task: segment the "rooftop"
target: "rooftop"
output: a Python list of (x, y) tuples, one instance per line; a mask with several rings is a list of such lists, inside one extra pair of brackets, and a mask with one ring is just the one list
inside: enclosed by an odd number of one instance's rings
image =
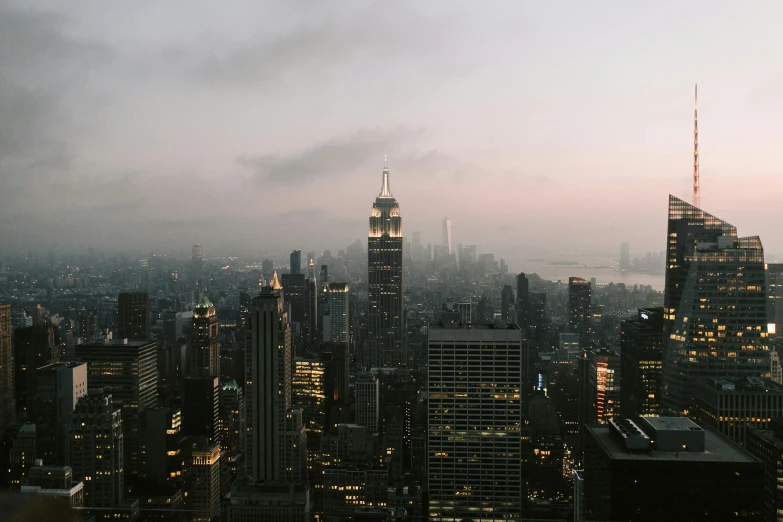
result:
[[(611, 435), (609, 425), (588, 425), (587, 429), (611, 460), (624, 461), (668, 461), (701, 462), (750, 463), (759, 461), (745, 449), (735, 445), (715, 432), (705, 429), (705, 451), (699, 452), (652, 451), (648, 452), (631, 451), (625, 448), (622, 442)], [(656, 430), (667, 430), (680, 431), (697, 425), (688, 419), (678, 419), (666, 418), (661, 422), (657, 422)], [(645, 418), (649, 421), (654, 418)]]

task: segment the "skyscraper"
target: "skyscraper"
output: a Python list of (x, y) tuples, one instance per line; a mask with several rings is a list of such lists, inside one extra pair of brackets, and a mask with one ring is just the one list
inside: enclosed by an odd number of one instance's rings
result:
[(15, 331), (14, 349), (15, 383), (16, 402), (17, 414), (26, 415), (28, 409), (32, 404), (34, 398), (37, 378), (37, 369), (46, 365), (59, 361), (59, 356), (54, 343), (54, 329), (52, 325), (41, 321), (29, 327), (20, 328)]
[(521, 330), (517, 327), (495, 328), (491, 325), (463, 325), (459, 326), (429, 326), (429, 371), (428, 456), (429, 511), (430, 520), (460, 520), (521, 519), (525, 494), (521, 489), (521, 443), (520, 432), (523, 421), (521, 398), (522, 380)]
[(290, 257), (290, 268), (289, 270), (290, 274), (301, 274), (301, 250), (297, 249), (291, 252)]
[(591, 283), (584, 279), (576, 277), (569, 277), (569, 327), (571, 331), (580, 335), (583, 340), (587, 338), (590, 332), (591, 310)]
[(327, 312), (324, 316), (323, 341), (327, 343), (349, 343), (349, 329), (350, 325), (349, 316), (349, 283), (329, 283), (324, 287), (327, 295), (327, 304), (328, 308)]
[(504, 285), (502, 289), (501, 296), (501, 314), (503, 322), (512, 323), (516, 320), (510, 316), (513, 315), (510, 313), (514, 297), (513, 291), (511, 285)]
[(663, 363), (663, 405), (666, 412), (686, 415), (693, 414), (697, 379), (724, 377), (735, 378), (764, 376), (769, 371), (764, 254), (759, 237), (737, 238), (736, 228), (670, 195), (669, 230), (669, 261), (667, 269), (664, 318), (670, 322), (668, 344)]
[(202, 377), (189, 377), (184, 379), (183, 388), (182, 413), (182, 431), (184, 435), (196, 437), (207, 437), (210, 443), (221, 443), (220, 434), (221, 429), (219, 412), (220, 396), (220, 385), (218, 376), (204, 376)]
[(588, 383), (592, 406), (591, 411), (592, 422), (605, 423), (609, 419), (620, 415), (620, 396), (621, 392), (620, 373), (620, 355), (608, 349), (601, 349), (588, 351), (589, 370)]
[(775, 324), (774, 328), (769, 330), (770, 333), (775, 333), (777, 337), (783, 338), (783, 264), (773, 264), (771, 263), (767, 265), (766, 277), (767, 285), (767, 310), (768, 322), (770, 325)]
[(443, 219), (442, 234), (442, 245), (447, 247), (448, 255), (450, 255), (453, 253), (452, 242), (452, 230), (451, 221), (448, 217)]
[(663, 353), (666, 341), (663, 331), (663, 308), (658, 308), (638, 309), (638, 316), (621, 322), (621, 368), (620, 372), (622, 385), (621, 394), (621, 408), (624, 416), (630, 417), (641, 416), (659, 416), (663, 413), (661, 409), (662, 363)]
[(201, 377), (220, 376), (220, 346), (218, 334), (218, 319), (215, 307), (209, 299), (203, 297), (193, 311), (193, 324), (191, 340), (191, 355), (190, 359), (191, 365), (189, 376), (194, 377)]
[(111, 395), (114, 405), (122, 410), (122, 425), (125, 448), (125, 466), (127, 474), (136, 474), (139, 466), (139, 417), (144, 411), (157, 405), (157, 341), (130, 341), (123, 339), (104, 343), (81, 344), (75, 347), (76, 359), (88, 363), (88, 381), (90, 388), (102, 388), (107, 395)]
[(121, 422), (121, 410), (112, 404), (112, 396), (96, 392), (92, 392), (80, 398), (76, 406), (70, 431), (70, 460), (74, 478), (85, 483), (85, 504), (90, 507), (109, 507), (118, 505), (123, 500), (125, 491), (124, 450), (124, 440)]
[(14, 369), (12, 365), (11, 309), (10, 305), (6, 304), (0, 304), (0, 421), (1, 431), (12, 424), (15, 416), (15, 408)]
[(380, 411), (380, 405), (379, 401), (380, 393), (380, 382), (376, 376), (372, 374), (366, 374), (358, 377), (356, 384), (356, 402), (355, 406), (356, 412), (356, 423), (366, 428), (368, 433), (375, 433), (379, 431)]
[(144, 292), (124, 292), (119, 294), (118, 311), (118, 339), (141, 340), (150, 339), (150, 306), (149, 295)]
[(399, 204), (392, 195), (389, 183), (389, 170), (385, 161), (383, 172), (383, 179), (381, 191), (375, 201), (369, 221), (368, 252), (369, 341), (372, 364), (385, 367), (398, 365), (403, 359), (404, 342), (403, 259), (402, 245), (403, 237)]
[[(251, 483), (258, 483), (285, 480), (303, 472), (293, 467), (301, 460), (297, 457), (292, 463), (291, 449), (284, 445), (293, 438), (304, 440), (305, 435), (299, 410), (291, 407), (292, 398), (291, 383), (291, 335), (288, 317), (283, 304), (282, 288), (275, 277), (272, 286), (265, 287), (260, 295), (253, 300), (250, 311), (250, 329), (246, 341), (246, 373), (245, 396), (247, 431), (248, 438), (246, 448), (248, 453), (246, 463), (248, 477)], [(302, 445), (298, 450), (302, 452), (307, 449)], [(289, 416), (294, 410), (296, 414)]]
[(528, 331), (530, 326), (530, 303), (529, 282), (524, 272), (518, 274), (516, 279), (517, 285), (517, 304), (516, 302), (517, 323), (524, 335), (528, 335)]

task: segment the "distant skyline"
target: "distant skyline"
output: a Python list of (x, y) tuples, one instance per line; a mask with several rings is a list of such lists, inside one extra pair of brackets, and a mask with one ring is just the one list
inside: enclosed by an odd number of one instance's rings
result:
[(474, 244), (501, 257), (571, 253), (619, 256), (620, 242), (630, 242), (631, 257), (664, 250), (668, 193), (691, 201), (694, 84), (699, 83), (699, 134), (702, 209), (736, 225), (741, 236), (760, 235), (769, 262), (783, 256), (783, 189), (779, 145), (783, 130), (782, 70), (776, 66), (783, 37), (778, 27), (783, 8), (779, 2), (692, 1), (643, 4), (609, 1), (593, 5), (571, 2), (481, 4), (477, 2), (384, 2), (296, 3), (233, 2), (230, 9), (202, 1), (160, 3), (0, 1), (0, 202), (0, 255), (23, 249), (189, 252), (191, 244), (201, 242), (206, 251), (245, 254), (342, 248), (367, 233), (367, 215), (380, 189), (384, 150), (388, 152), (392, 191), (405, 215), (404, 236), (421, 230), (423, 243), (439, 244), (443, 217), (453, 220), (453, 244)]

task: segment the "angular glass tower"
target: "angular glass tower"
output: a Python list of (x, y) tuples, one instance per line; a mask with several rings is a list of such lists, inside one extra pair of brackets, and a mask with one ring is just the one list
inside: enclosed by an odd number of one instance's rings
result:
[(759, 237), (737, 238), (736, 228), (670, 195), (668, 250), (664, 319), (664, 327), (669, 337), (663, 365), (663, 409), (667, 414), (692, 415), (697, 382), (700, 378), (761, 376), (769, 373), (764, 253)]
[(374, 204), (369, 222), (368, 247), (369, 319), (369, 358), (371, 365), (386, 367), (399, 365), (403, 359), (404, 338), (403, 303), (403, 243), (402, 226), (399, 205), (391, 193), (389, 185), (389, 169), (384, 163), (382, 189)]

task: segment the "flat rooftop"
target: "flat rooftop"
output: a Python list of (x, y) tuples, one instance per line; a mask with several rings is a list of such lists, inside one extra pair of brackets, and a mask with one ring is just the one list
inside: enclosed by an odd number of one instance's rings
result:
[[(611, 460), (640, 461), (671, 461), (704, 462), (747, 463), (759, 462), (757, 458), (741, 447), (733, 445), (730, 441), (709, 430), (705, 430), (705, 452), (693, 452), (655, 451), (647, 452), (631, 451), (625, 448), (624, 444), (612, 435), (608, 425), (588, 425), (587, 429), (606, 453)], [(666, 427), (666, 422), (662, 423), (663, 427), (656, 429), (681, 431), (686, 424), (676, 421), (671, 423), (671, 427)], [(682, 419), (688, 421), (687, 426), (699, 426), (688, 419)]]
[(644, 420), (657, 431), (676, 431), (703, 430), (700, 426), (687, 417), (644, 417)]

